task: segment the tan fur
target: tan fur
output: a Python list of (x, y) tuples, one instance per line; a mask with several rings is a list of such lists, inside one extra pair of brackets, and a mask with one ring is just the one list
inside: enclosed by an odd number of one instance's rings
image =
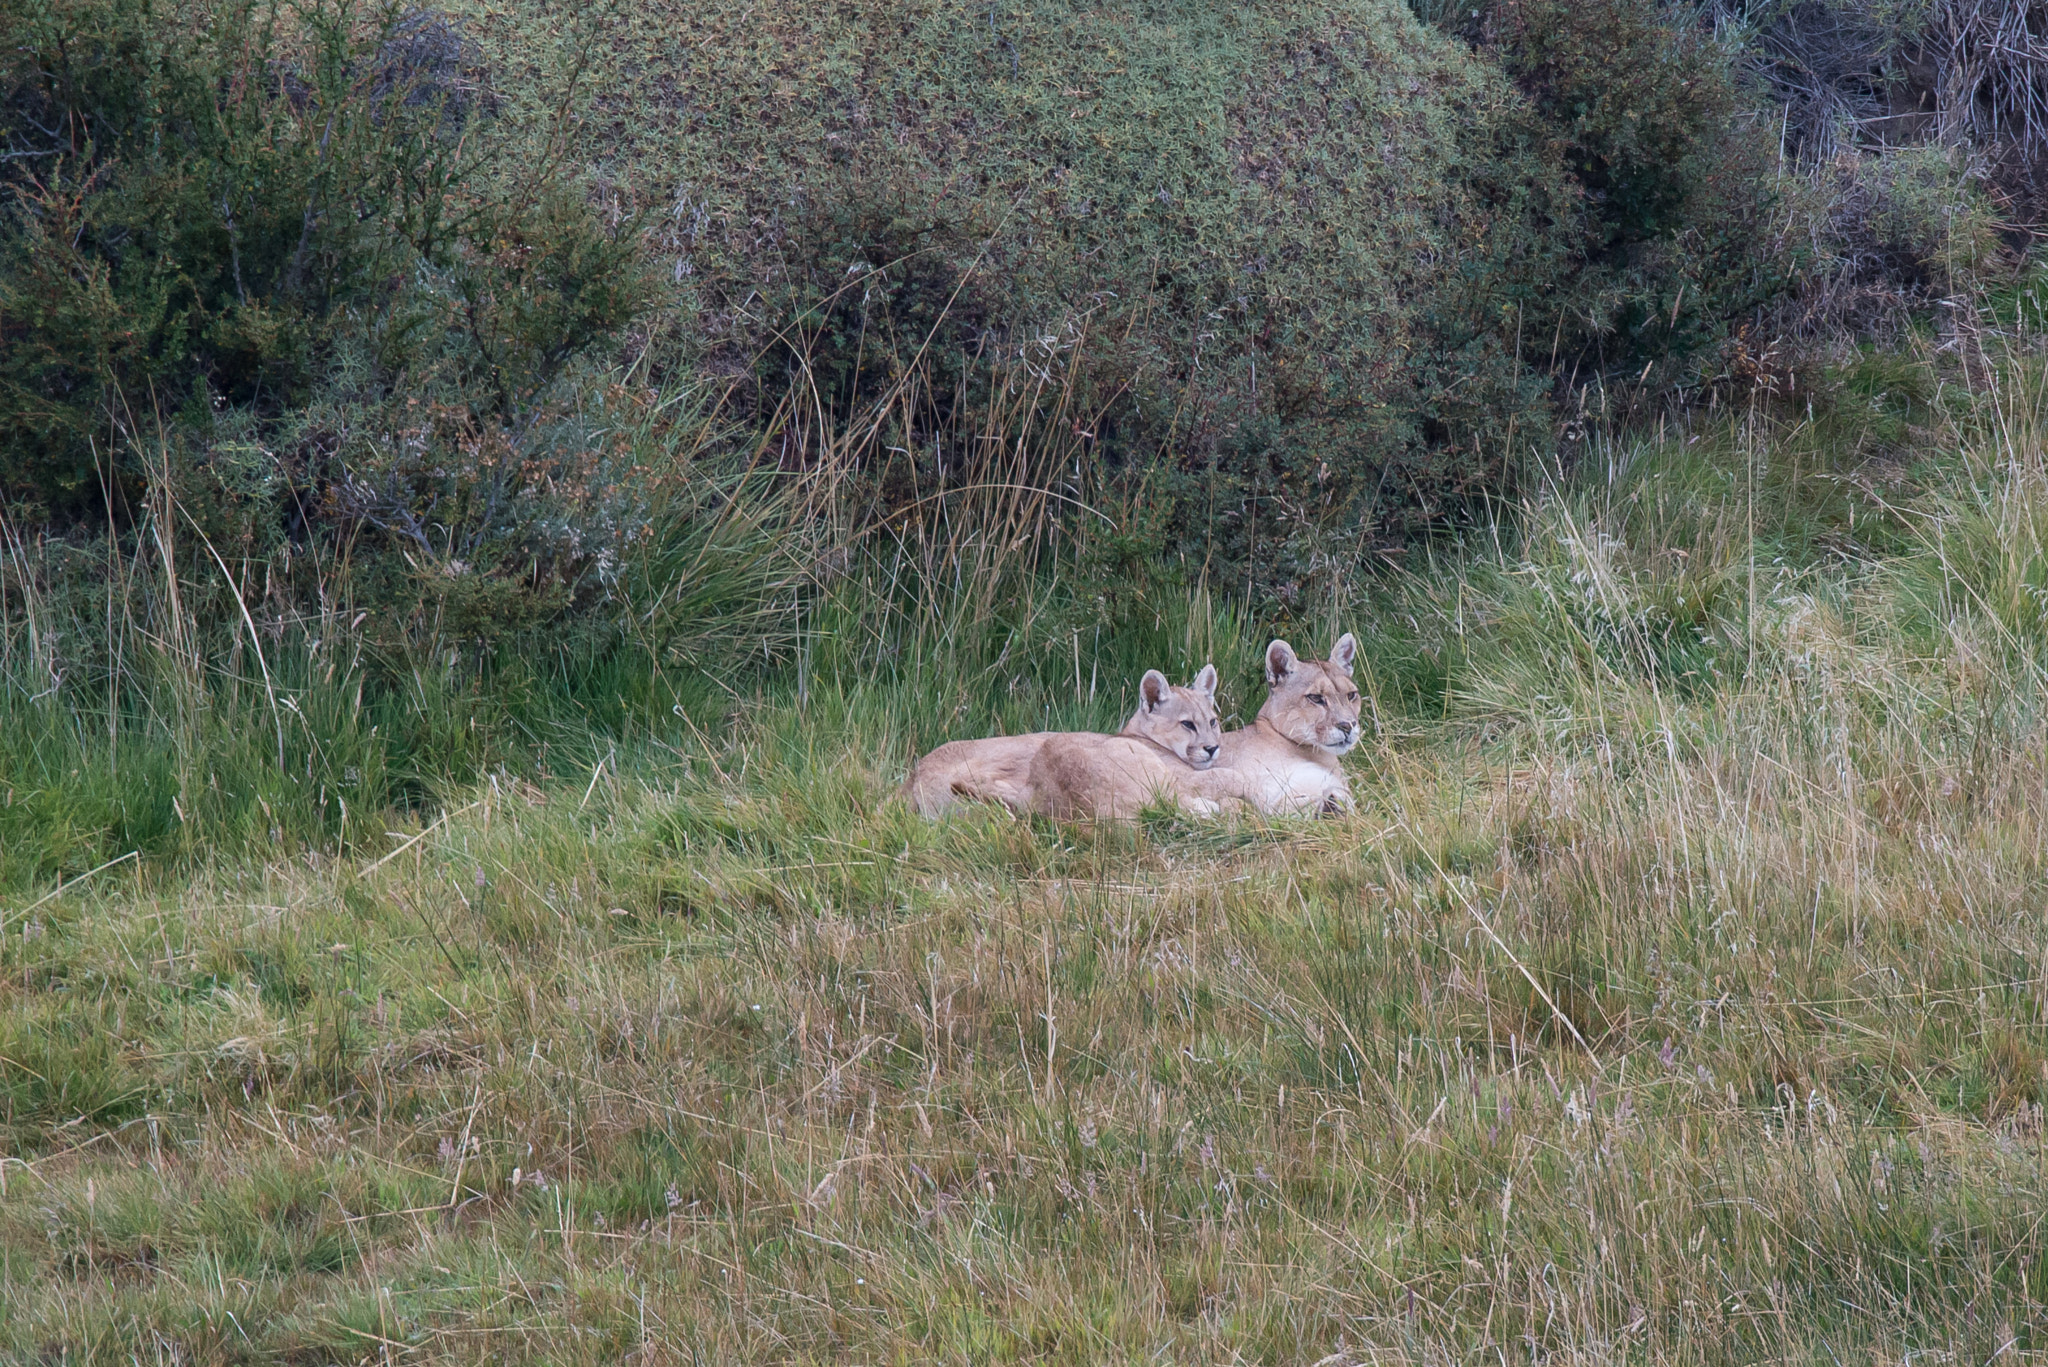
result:
[(953, 741), (940, 745), (917, 761), (910, 772), (904, 792), (919, 815), (934, 817), (950, 813), (973, 801), (995, 801), (1019, 813), (1029, 809), (1028, 773), (1041, 745), (1057, 732), (1040, 732), (1028, 734)]
[(1145, 741), (1132, 737), (1072, 733), (1052, 737), (1041, 747), (1033, 763), (1029, 781), (1035, 811), (1057, 818), (1131, 819), (1153, 803), (1176, 806), (1189, 815), (1209, 817), (1237, 804), (1233, 783), (1203, 784), (1215, 770), (1197, 770)]
[(1206, 793), (1199, 783), (1221, 745), (1214, 701), (1215, 669), (1207, 665), (1187, 690), (1206, 706), (1206, 715), (1191, 732), (1184, 717), (1172, 735), (1173, 744), (1160, 744), (1155, 737), (1127, 733), (1116, 736), (1070, 733), (1050, 737), (1039, 747), (1026, 782), (1034, 811), (1057, 818), (1086, 817), (1127, 820), (1155, 801), (1173, 802), (1192, 815), (1212, 815), (1227, 805), (1228, 793)]
[[(1099, 741), (1113, 739), (1096, 733), (1043, 733), (950, 742), (936, 748), (914, 765), (904, 790), (914, 809), (928, 817), (950, 813), (969, 801), (994, 801), (1020, 813), (1039, 809), (1032, 784), (1033, 763), (1047, 742), (1077, 735)], [(1214, 698), (1215, 670), (1208, 665), (1189, 687), (1175, 687), (1158, 671), (1149, 671), (1141, 680), (1139, 705), (1119, 734), (1160, 754), (1171, 754), (1185, 766), (1206, 767), (1213, 763), (1222, 737)]]
[(1286, 641), (1274, 640), (1266, 649), (1266, 670), (1270, 693), (1252, 725), (1225, 735), (1211, 784), (1228, 787), (1256, 809), (1269, 814), (1327, 813), (1348, 809), (1353, 801), (1339, 761), (1360, 739), (1360, 695), (1350, 672), (1356, 653), (1356, 639), (1348, 632), (1339, 639), (1328, 661), (1300, 660)]

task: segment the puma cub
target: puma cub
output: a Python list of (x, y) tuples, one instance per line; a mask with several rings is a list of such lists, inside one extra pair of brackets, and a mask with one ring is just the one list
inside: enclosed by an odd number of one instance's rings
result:
[(1346, 632), (1336, 643), (1327, 661), (1300, 660), (1286, 640), (1273, 640), (1266, 649), (1265, 670), (1270, 692), (1252, 725), (1225, 735), (1211, 783), (1225, 786), (1262, 813), (1334, 813), (1352, 806), (1351, 794), (1339, 762), (1360, 738), (1360, 694), (1350, 674), (1357, 647), (1354, 636)]
[(1026, 778), (1031, 810), (1057, 818), (1086, 817), (1129, 820), (1154, 801), (1169, 801), (1191, 815), (1213, 815), (1235, 802), (1231, 788), (1208, 789), (1203, 781), (1218, 752), (1221, 738), (1214, 697), (1217, 675), (1213, 665), (1206, 665), (1186, 691), (1198, 696), (1208, 720), (1194, 726), (1184, 717), (1173, 743), (1164, 743), (1155, 731), (1140, 731), (1130, 727), (1116, 737), (1073, 732), (1049, 737), (1037, 749)]
[(1175, 687), (1159, 670), (1148, 671), (1141, 680), (1139, 705), (1116, 739), (1093, 733), (1044, 732), (947, 742), (916, 761), (906, 783), (906, 794), (917, 813), (932, 818), (956, 810), (968, 801), (996, 801), (1018, 813), (1041, 809), (1034, 796), (1034, 762), (1048, 742), (1071, 740), (1104, 741), (1123, 738), (1146, 746), (1154, 753), (1170, 755), (1183, 767), (1205, 768), (1214, 763), (1222, 737), (1215, 700), (1216, 670), (1208, 664), (1188, 687)]

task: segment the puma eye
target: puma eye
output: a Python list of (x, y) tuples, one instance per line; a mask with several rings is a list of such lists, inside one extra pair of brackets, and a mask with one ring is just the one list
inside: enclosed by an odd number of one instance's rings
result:
[(1308, 694), (1307, 700), (1319, 706), (1327, 706), (1327, 700), (1322, 694)]
[(1359, 693), (1354, 691), (1347, 695), (1347, 701), (1357, 702), (1359, 698)]
[(1198, 730), (1197, 726), (1192, 721), (1184, 720), (1179, 724), (1190, 732), (1194, 732)]

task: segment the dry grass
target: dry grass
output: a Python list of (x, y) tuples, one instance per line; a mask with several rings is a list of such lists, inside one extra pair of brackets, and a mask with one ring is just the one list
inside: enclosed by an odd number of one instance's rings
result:
[(391, 858), (298, 856), (172, 875), (125, 865), (0, 920), (0, 1076), (8, 1157), (0, 1165), (0, 1358), (75, 1362), (1372, 1361), (1967, 1361), (2039, 1354), (2048, 1280), (2043, 934), (2048, 625), (2039, 391), (2011, 375), (2002, 393), (1953, 405), (1916, 437), (1940, 462), (1910, 490), (1826, 464), (1809, 429), (1629, 452), (1634, 471), (1534, 509), (1519, 546), (1476, 553), (1346, 610), (1374, 647), (1380, 740), (1350, 762), (1360, 811), (1344, 821), (1087, 830), (980, 815), (926, 825), (892, 798), (925, 703), (898, 685), (824, 676), (735, 699), (723, 715), (545, 789), (502, 775)]

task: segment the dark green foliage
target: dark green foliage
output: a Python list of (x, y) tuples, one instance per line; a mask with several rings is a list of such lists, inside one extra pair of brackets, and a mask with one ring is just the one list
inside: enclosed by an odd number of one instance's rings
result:
[(544, 420), (548, 393), (571, 362), (612, 336), (642, 305), (632, 224), (599, 222), (543, 154), (509, 164), (516, 142), (492, 120), (475, 49), (449, 20), (338, 1), (294, 8), (246, 0), (222, 10), (165, 0), (17, 0), (6, 9), (0, 127), (9, 155), (0, 179), (0, 495), (69, 522), (126, 517), (152, 485), (208, 515), (252, 484), (269, 484), (267, 503), (240, 527), (261, 541), (304, 540), (312, 523), (377, 527), (424, 556), (469, 555), (526, 529), (506, 512), (522, 485), (561, 464), (563, 434)]
[(1710, 352), (1738, 320), (1788, 287), (1796, 261), (1771, 229), (1772, 151), (1752, 100), (1737, 80), (1734, 50), (1723, 46), (1690, 8), (1651, 0), (1492, 0), (1478, 5), (1417, 6), (1498, 64), (1527, 94), (1567, 172), (1582, 191), (1577, 268), (1562, 314), (1544, 320), (1557, 349), (1550, 359), (1577, 379), (1603, 368), (1640, 371), (1644, 363), (1674, 358), (1709, 379), (1719, 364)]
[[(549, 719), (580, 708), (577, 679), (593, 679), (606, 708), (625, 708), (615, 650), (630, 639), (643, 677), (651, 654), (730, 633), (769, 614), (756, 520), (696, 516), (720, 490), (649, 470), (696, 430), (696, 406), (612, 382), (594, 362), (646, 301), (636, 220), (601, 214), (561, 169), (558, 145), (498, 114), (479, 51), (452, 19), (334, 0), (299, 7), (248, 0), (221, 9), (173, 0), (8, 0), (0, 20), (0, 523), (8, 537), (0, 598), (0, 884), (78, 871), (120, 854), (349, 838), (374, 813), (427, 800), (440, 781), (545, 748)], [(722, 621), (580, 612), (617, 594), (636, 554), (652, 557), (661, 586)], [(516, 638), (548, 647), (499, 662), (496, 644)]]
[(1738, 107), (1729, 66), (1708, 35), (1681, 25), (1652, 0), (1499, 0), (1483, 9), (1478, 36), (1564, 137), (1566, 165), (1588, 192), (1598, 230), (1596, 249), (1668, 236), (1685, 226), (1688, 204), (1725, 140), (1724, 127)]
[(0, 301), (9, 343), (0, 357), (7, 492), (44, 496), (67, 512), (99, 501), (93, 454), (110, 461), (137, 419), (186, 405), (204, 417), (215, 403), (258, 404), (271, 411), (306, 399), (324, 318), (373, 296), (403, 267), (408, 234), (428, 243), (440, 235), (455, 153), (439, 135), (440, 111), (408, 108), (404, 87), (359, 61), (345, 11), (310, 14), (298, 60), (286, 62), (275, 14), (237, 4), (200, 30), (190, 12), (148, 0), (10, 5), (5, 78), (9, 164)]
[(953, 417), (963, 397), (959, 387), (976, 374), (973, 363), (985, 343), (991, 285), (960, 268), (978, 245), (961, 226), (919, 211), (912, 186), (861, 184), (848, 177), (820, 200), (790, 245), (792, 262), (803, 266), (786, 280), (771, 315), (785, 324), (759, 353), (757, 407), (766, 412), (791, 399), (812, 401), (832, 415), (849, 419), (885, 400), (914, 364), (940, 419)]

